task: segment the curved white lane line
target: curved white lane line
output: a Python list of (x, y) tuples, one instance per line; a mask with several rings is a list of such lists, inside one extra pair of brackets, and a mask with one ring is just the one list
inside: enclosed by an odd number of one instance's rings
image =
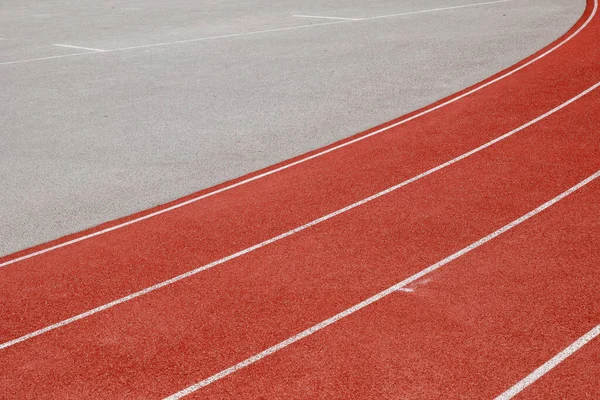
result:
[(599, 324), (556, 355), (513, 386), (505, 392), (498, 396), (495, 400), (509, 400), (511, 399), (551, 370), (592, 340), (600, 335), (600, 324)]
[(170, 396), (165, 400), (176, 400), (188, 395), (223, 378), (263, 359), (288, 346), (321, 330), (369, 305), (374, 303), (399, 290), (413, 282), (455, 260), (531, 218), (599, 177), (600, 171), (597, 172), (561, 194), (492, 233), (438, 262), (426, 268), (406, 279), (347, 309), (265, 350), (213, 375)]
[(565, 39), (550, 49), (524, 64), (500, 76), (473, 89), (436, 106), (373, 132), (338, 145), (269, 171), (199, 196), (189, 199), (185, 201), (114, 226), (107, 228), (40, 250), (0, 263), (0, 267), (4, 267), (64, 247), (125, 227), (182, 207), (262, 178), (300, 164), (384, 132), (391, 129), (428, 114), (455, 102), (503, 79), (521, 70), (546, 56), (562, 46), (580, 33), (586, 27), (596, 14), (598, 6), (598, 0), (594, 0), (594, 7), (588, 18), (578, 29)]
[(562, 109), (599, 87), (600, 81), (591, 87), (553, 109), (517, 128), (478, 147), (472, 150), (400, 183), (345, 207), (267, 240), (225, 257), (144, 289), (67, 319), (30, 333), (4, 343), (0, 344), (0, 350), (14, 345), (90, 316), (177, 282), (249, 253), (293, 235), (335, 217), (390, 193), (456, 163), (497, 143), (504, 140), (551, 115)]

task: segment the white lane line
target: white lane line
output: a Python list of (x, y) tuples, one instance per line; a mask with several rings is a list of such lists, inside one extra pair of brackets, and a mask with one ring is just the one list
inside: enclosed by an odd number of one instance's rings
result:
[(599, 324), (566, 348), (535, 370), (529, 375), (521, 380), (508, 390), (497, 397), (495, 400), (507, 400), (511, 399), (540, 378), (592, 340), (600, 335), (600, 324)]
[(324, 16), (302, 15), (293, 15), (293, 17), (303, 18), (318, 19), (322, 19), (341, 20), (356, 21), (361, 19), (353, 18), (338, 17)]
[(321, 330), (369, 305), (374, 303), (397, 291), (468, 253), (538, 214), (599, 177), (600, 171), (597, 172), (554, 198), (490, 234), (440, 261), (426, 268), (406, 279), (343, 311), (271, 347), (213, 375), (166, 398), (166, 400), (176, 400), (188, 395), (260, 360), (288, 346)]
[(105, 50), (94, 48), (85, 47), (77, 46), (62, 44), (54, 44), (54, 46), (68, 48), (85, 50), (97, 52), (105, 52), (108, 50)]
[[(108, 228), (40, 250), (0, 263), (0, 268), (52, 251), (134, 224), (174, 210), (237, 187), (265, 177), (322, 156), (394, 128), (426, 115), (453, 103), (481, 90), (523, 69), (546, 56), (559, 48), (576, 36), (587, 26), (596, 14), (598, 6), (598, 0), (594, 0), (594, 7), (588, 18), (576, 31), (559, 43), (545, 52), (523, 64), (505, 73), (458, 96), (452, 98), (434, 107), (428, 108), (414, 115), (370, 133), (337, 145), (290, 163), (255, 176), (199, 196), (195, 197), (174, 205)], [(79, 56), (85, 53), (78, 53)], [(57, 58), (62, 56), (54, 56)]]
[[(411, 12), (407, 13), (386, 15), (357, 19), (347, 19), (328, 22), (311, 24), (255, 31), (215, 36), (189, 39), (168, 42), (164, 42), (144, 45), (133, 46), (111, 49), (102, 51), (102, 53), (108, 53), (120, 51), (158, 47), (179, 44), (198, 42), (204, 41), (247, 36), (269, 33), (287, 31), (314, 27), (353, 22), (373, 20), (384, 18), (389, 18), (404, 15), (424, 13), (436, 11), (441, 11), (492, 4), (507, 2), (513, 0), (497, 0), (485, 3), (477, 3), (458, 6)], [(37, 61), (71, 57), (89, 53), (75, 53), (58, 56), (28, 59), (2, 62), (0, 62), (0, 66), (16, 64)]]
[(30, 339), (121, 304), (202, 272), (281, 240), (335, 217), (399, 189), (458, 162), (499, 142), (506, 139), (553, 114), (584, 96), (593, 90), (600, 86), (600, 81), (593, 86), (551, 110), (511, 131), (488, 142), (472, 150), (411, 178), (352, 204), (267, 240), (225, 257), (139, 291), (59, 322), (1, 344), (0, 350)]

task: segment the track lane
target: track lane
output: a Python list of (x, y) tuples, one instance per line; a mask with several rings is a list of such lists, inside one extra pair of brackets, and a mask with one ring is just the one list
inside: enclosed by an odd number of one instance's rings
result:
[[(71, 316), (224, 256), (266, 239), (353, 202), (447, 160), (511, 129), (530, 118), (535, 117), (591, 84), (596, 75), (590, 67), (599, 50), (587, 45), (599, 28), (592, 24), (571, 41), (551, 54), (513, 75), (437, 111), (386, 132), (294, 167), (219, 195), (134, 225), (5, 267), (0, 270), (4, 325), (0, 337), (8, 339)], [(564, 68), (568, 60), (574, 74), (581, 78), (574, 82), (567, 74), (557, 72)], [(541, 97), (533, 105), (529, 96), (534, 90)], [(589, 6), (582, 20), (586, 19), (592, 10)], [(577, 60), (570, 55), (577, 50)]]
[[(432, 399), (437, 398), (494, 398), (567, 346), (600, 321), (600, 312), (598, 308), (600, 277), (596, 270), (600, 248), (593, 243), (600, 233), (600, 202), (600, 183), (592, 183), (521, 225), (413, 284), (413, 292), (398, 292), (289, 347), (202, 389), (186, 398), (340, 398), (351, 399), (374, 398)], [(598, 340), (594, 346), (592, 342), (524, 391), (522, 398), (593, 398), (597, 388), (594, 372), (597, 368)]]
[(219, 370), (336, 313), (476, 240), (551, 198), (597, 170), (600, 151), (595, 132), (599, 116), (588, 111), (598, 107), (600, 93), (593, 92), (581, 99), (580, 107), (567, 108), (498, 145), (378, 200), (353, 210), (343, 218), (336, 219), (205, 273), (47, 334), (4, 350), (1, 361), (12, 373), (4, 378), (11, 395), (43, 398), (50, 386), (55, 394), (67, 396), (73, 393), (114, 397), (160, 397)]

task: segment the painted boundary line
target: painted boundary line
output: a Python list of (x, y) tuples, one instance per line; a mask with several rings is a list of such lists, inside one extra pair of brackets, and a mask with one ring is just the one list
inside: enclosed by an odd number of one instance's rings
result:
[(97, 52), (106, 52), (107, 50), (100, 49), (94, 48), (84, 47), (71, 45), (63, 44), (54, 44), (54, 46), (67, 48), (76, 49), (86, 50), (87, 51), (86, 53), (90, 52), (88, 51)]
[(598, 0), (593, 0), (593, 8), (589, 16), (581, 26), (563, 40), (559, 39), (557, 44), (529, 61), (467, 91), (430, 108), (426, 108), (422, 111), (372, 132), (338, 144), (297, 160), (221, 188), (186, 200), (170, 206), (113, 226), (106, 228), (39, 250), (0, 263), (0, 268), (55, 250), (125, 227), (185, 206), (220, 193), (227, 191), (311, 160), (384, 132), (414, 120), (453, 103), (493, 84), (523, 69), (546, 56), (562, 46), (580, 33), (590, 22), (596, 14), (598, 6)]
[(301, 18), (318, 19), (323, 19), (340, 20), (357, 21), (362, 19), (358, 18), (354, 18), (340, 17), (325, 16), (307, 15), (295, 14), (297, 15), (293, 15), (293, 17)]
[(291, 230), (230, 255), (146, 288), (93, 309), (19, 337), (1, 344), (0, 350), (4, 349), (85, 318), (159, 289), (217, 266), (293, 235), (365, 204), (399, 189), (471, 156), (501, 141), (506, 139), (553, 114), (574, 102), (599, 87), (600, 81), (581, 93), (547, 112), (519, 127), (480, 146), (474, 149), (422, 173), (382, 191)]
[[(533, 217), (599, 177), (600, 171), (598, 171), (561, 194), (492, 233), (438, 262), (426, 268), (404, 280), (349, 308), (271, 347), (209, 377), (166, 398), (166, 400), (175, 400), (180, 399), (229, 375), (281, 350), (290, 345), (313, 334), (354, 313), (370, 305), (403, 288), (413, 282), (429, 274), (466, 254)], [(572, 354), (573, 350), (562, 359)], [(580, 347), (584, 344), (578, 342)]]
[(599, 324), (556, 355), (513, 386), (505, 392), (498, 396), (495, 400), (507, 400), (511, 399), (554, 368), (589, 342), (600, 335), (600, 324)]
[[(342, 19), (336, 18), (336, 21), (287, 27), (222, 35), (182, 40), (141, 45), (110, 49), (99, 51), (95, 51), (79, 53), (75, 53), (44, 57), (29, 59), (0, 62), (0, 66), (63, 58), (99, 53), (101, 52), (105, 53), (165, 46), (170, 45), (181, 44), (212, 40), (254, 35), (267, 33), (278, 32), (321, 26), (345, 23), (361, 21), (365, 21), (409, 15), (443, 11), (464, 8), (508, 2), (513, 0), (495, 0), (492, 1), (440, 8), (402, 13), (385, 15), (356, 19)], [(70, 46), (62, 46), (84, 49), (84, 47)]]
[(338, 20), (355, 21), (360, 21), (373, 20), (378, 19), (412, 15), (435, 12), (443, 11), (466, 8), (508, 2), (513, 0), (497, 0), (493, 1), (477, 3), (473, 3), (464, 5), (445, 7), (432, 9), (412, 11), (371, 17), (358, 18), (336, 17), (328, 16), (306, 15), (292, 15), (295, 17), (305, 18), (328, 19)]

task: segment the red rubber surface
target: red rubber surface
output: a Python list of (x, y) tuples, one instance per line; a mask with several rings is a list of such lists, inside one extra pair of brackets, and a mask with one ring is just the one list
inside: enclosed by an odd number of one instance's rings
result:
[[(596, 268), (600, 253), (600, 246), (590, 246), (600, 235), (600, 223), (589, 216), (600, 215), (600, 185), (596, 184), (555, 205), (552, 211), (544, 213), (411, 286), (413, 293), (399, 292), (266, 359), (198, 392), (197, 398), (343, 398), (347, 399), (382, 398), (425, 399), (438, 398), (494, 398), (570, 344), (600, 321), (599, 295), (600, 277)], [(538, 398), (583, 399), (590, 386), (598, 393), (597, 380), (592, 371), (598, 370), (598, 359), (592, 356), (573, 364), (570, 371), (549, 379), (551, 387), (537, 394)], [(561, 381), (571, 377), (568, 387)], [(558, 231), (561, 235), (547, 235)]]
[[(175, 284), (0, 351), (0, 391), (8, 398), (158, 398), (170, 395), (275, 344), (351, 306), (455, 252), (549, 200), (600, 169), (600, 88), (512, 137), (434, 174), (314, 227)], [(594, 182), (528, 222), (432, 275), (429, 283), (422, 282), (413, 293), (398, 293), (197, 393), (198, 398), (241, 397), (405, 398), (490, 397), (502, 392), (600, 322), (600, 278), (596, 265), (600, 255), (600, 183)], [(600, 81), (600, 18), (596, 16), (590, 25), (564, 46), (524, 69), (458, 101), (398, 127), (269, 176), (144, 221), (4, 267), (0, 271), (0, 341), (5, 342), (241, 250), (390, 187), (491, 140), (543, 114)], [(598, 388), (582, 373), (594, 360), (585, 357), (584, 348), (578, 365), (576, 355), (541, 380), (537, 395), (535, 385), (522, 394), (549, 398), (564, 385)], [(591, 1), (578, 26), (591, 14)], [(1, 261), (37, 250), (31, 249)]]

